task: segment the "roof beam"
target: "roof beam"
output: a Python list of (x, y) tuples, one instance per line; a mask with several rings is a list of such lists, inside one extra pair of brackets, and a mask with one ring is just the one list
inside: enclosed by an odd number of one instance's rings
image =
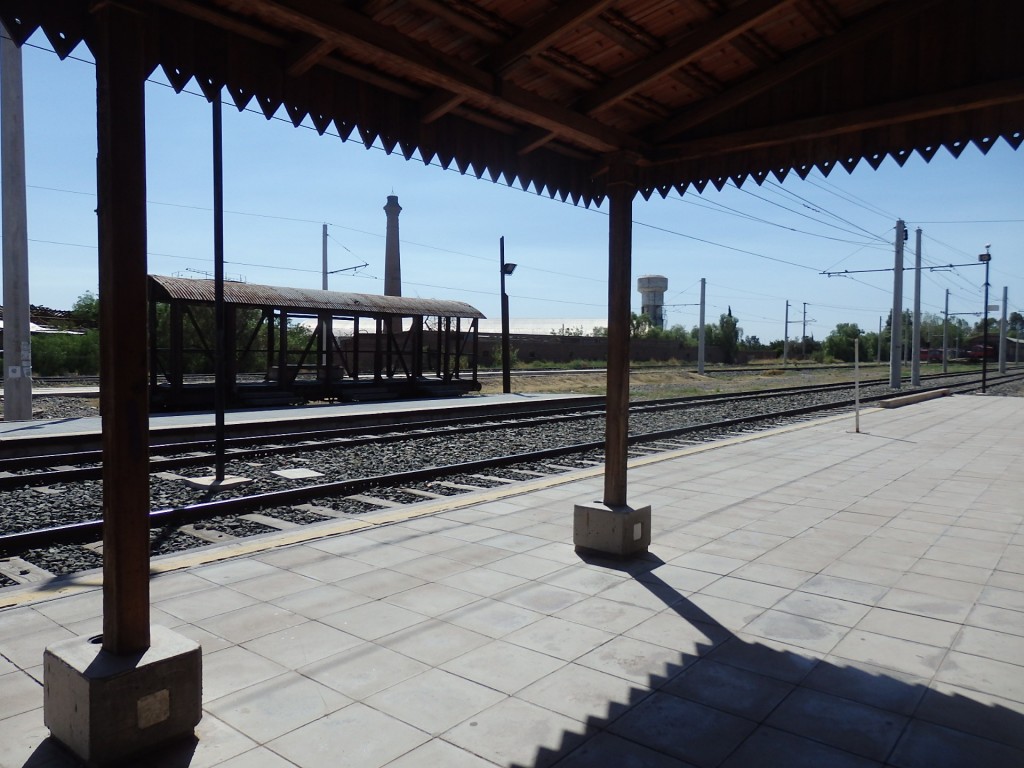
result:
[(465, 101), (465, 97), (443, 90), (437, 90), (420, 101), (421, 123), (429, 124), (434, 122), (453, 110)]
[(290, 50), (288, 54), (288, 63), (285, 70), (289, 76), (296, 77), (304, 74), (318, 63), (334, 49), (333, 43), (318, 39)]
[(654, 142), (661, 142), (681, 133), (747, 101), (810, 68), (838, 55), (849, 47), (878, 34), (907, 17), (918, 14), (939, 0), (901, 0), (876, 12), (870, 13), (834, 36), (805, 48), (772, 68), (763, 71), (718, 96), (663, 123), (647, 136)]
[(253, 15), (277, 26), (331, 42), (340, 51), (352, 51), (375, 58), (421, 83), (481, 102), (520, 121), (548, 130), (563, 138), (599, 153), (623, 148), (640, 149), (643, 144), (627, 134), (518, 87), (498, 81), (495, 77), (464, 62), (440, 55), (340, 5), (312, 0), (282, 0), (278, 3), (259, 0), (214, 0), (233, 10)]
[(631, 95), (659, 77), (672, 72), (693, 61), (704, 53), (737, 37), (764, 19), (796, 1), (792, 0), (748, 0), (744, 4), (722, 16), (711, 20), (700, 26), (677, 43), (637, 64), (620, 76), (582, 100), (579, 106), (582, 111), (591, 114), (614, 104)]
[(456, 28), (471, 35), (481, 41), (491, 45), (503, 45), (507, 39), (491, 28), (454, 10), (450, 7), (436, 0), (407, 0), (413, 5), (428, 13), (441, 19)]
[(568, 30), (602, 13), (615, 0), (570, 0), (558, 6), (553, 12), (545, 15), (540, 22), (529, 27), (496, 51), (490, 59), (490, 69), (499, 75), (504, 74), (519, 60), (550, 46), (554, 40)]
[(1024, 101), (1024, 78), (1014, 78), (904, 99), (862, 109), (826, 115), (745, 131), (686, 142), (663, 148), (651, 165), (661, 165), (789, 144), (793, 145), (825, 138), (858, 133), (873, 129), (960, 113), (964, 113)]

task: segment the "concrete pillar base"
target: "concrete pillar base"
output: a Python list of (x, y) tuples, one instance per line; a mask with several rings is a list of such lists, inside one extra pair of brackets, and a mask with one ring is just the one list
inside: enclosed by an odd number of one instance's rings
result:
[(577, 551), (602, 554), (623, 558), (646, 554), (651, 541), (651, 505), (635, 508), (627, 505), (611, 507), (600, 502), (585, 503), (574, 506), (574, 544)]
[(119, 656), (103, 651), (99, 638), (74, 638), (53, 644), (44, 652), (44, 722), (53, 737), (91, 767), (117, 764), (171, 741), (192, 736), (201, 716), (201, 648), (196, 642), (160, 626), (151, 627), (151, 647), (141, 654)]

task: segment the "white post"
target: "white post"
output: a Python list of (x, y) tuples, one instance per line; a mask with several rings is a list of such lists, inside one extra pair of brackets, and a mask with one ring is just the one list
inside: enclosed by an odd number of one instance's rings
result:
[(4, 361), (4, 421), (32, 420), (32, 371), (29, 298), (23, 95), (21, 51), (4, 31), (0, 45), (0, 113), (2, 120), (0, 131), (1, 178), (2, 194)]
[(897, 220), (895, 229), (894, 252), (894, 278), (893, 301), (891, 319), (890, 364), (890, 386), (893, 390), (901, 388), (902, 334), (902, 289), (903, 267), (903, 254), (905, 227), (903, 220)]
[(916, 233), (915, 278), (914, 309), (912, 331), (913, 335), (912, 342), (911, 384), (915, 387), (920, 386), (920, 335), (921, 313), (920, 307), (921, 303), (921, 263), (922, 255), (921, 250), (922, 230), (917, 227)]
[(999, 373), (1004, 375), (1007, 371), (1007, 353), (1006, 355), (1008, 321), (1007, 317), (1008, 287), (1004, 285), (1002, 299), (1002, 309), (999, 330)]
[(700, 283), (700, 301), (699, 320), (698, 343), (698, 373), (703, 375), (705, 362), (705, 292), (706, 282), (705, 278), (701, 278)]
[(854, 371), (855, 377), (855, 433), (860, 433), (859, 422), (859, 410), (860, 406), (859, 389), (859, 336), (855, 340), (855, 367)]

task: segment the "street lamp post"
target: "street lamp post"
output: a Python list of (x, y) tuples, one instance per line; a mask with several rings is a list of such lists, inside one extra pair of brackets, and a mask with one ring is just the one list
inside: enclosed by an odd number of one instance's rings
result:
[(986, 244), (986, 252), (978, 256), (979, 261), (985, 264), (984, 303), (983, 338), (982, 361), (982, 381), (981, 392), (986, 394), (987, 374), (988, 338), (989, 286), (989, 269), (991, 258), (989, 250), (991, 245)]
[(503, 393), (511, 393), (511, 375), (510, 370), (511, 364), (508, 296), (506, 292), (505, 283), (506, 276), (513, 274), (517, 265), (513, 263), (505, 263), (504, 239), (502, 235), (499, 242), (500, 246), (500, 282), (502, 325), (502, 369)]

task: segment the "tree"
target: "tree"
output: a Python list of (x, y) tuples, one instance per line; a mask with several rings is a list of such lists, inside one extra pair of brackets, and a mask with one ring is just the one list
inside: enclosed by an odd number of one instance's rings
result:
[(837, 360), (851, 363), (854, 359), (854, 343), (862, 334), (861, 329), (854, 323), (839, 323), (825, 340), (823, 347), (825, 354)]
[(650, 317), (646, 314), (638, 314), (631, 311), (630, 324), (630, 334), (631, 338), (646, 338), (653, 326)]
[(1008, 321), (1008, 335), (1015, 338), (1019, 338), (1022, 331), (1024, 331), (1024, 317), (1020, 312), (1014, 311), (1009, 314)]
[(90, 291), (86, 291), (77, 298), (70, 311), (73, 321), (79, 326), (85, 328), (98, 328), (99, 324), (99, 299)]
[(723, 355), (723, 361), (727, 364), (732, 364), (736, 362), (736, 354), (738, 349), (740, 332), (736, 319), (732, 314), (730, 305), (727, 313), (720, 316), (719, 329), (719, 339), (718, 343)]

